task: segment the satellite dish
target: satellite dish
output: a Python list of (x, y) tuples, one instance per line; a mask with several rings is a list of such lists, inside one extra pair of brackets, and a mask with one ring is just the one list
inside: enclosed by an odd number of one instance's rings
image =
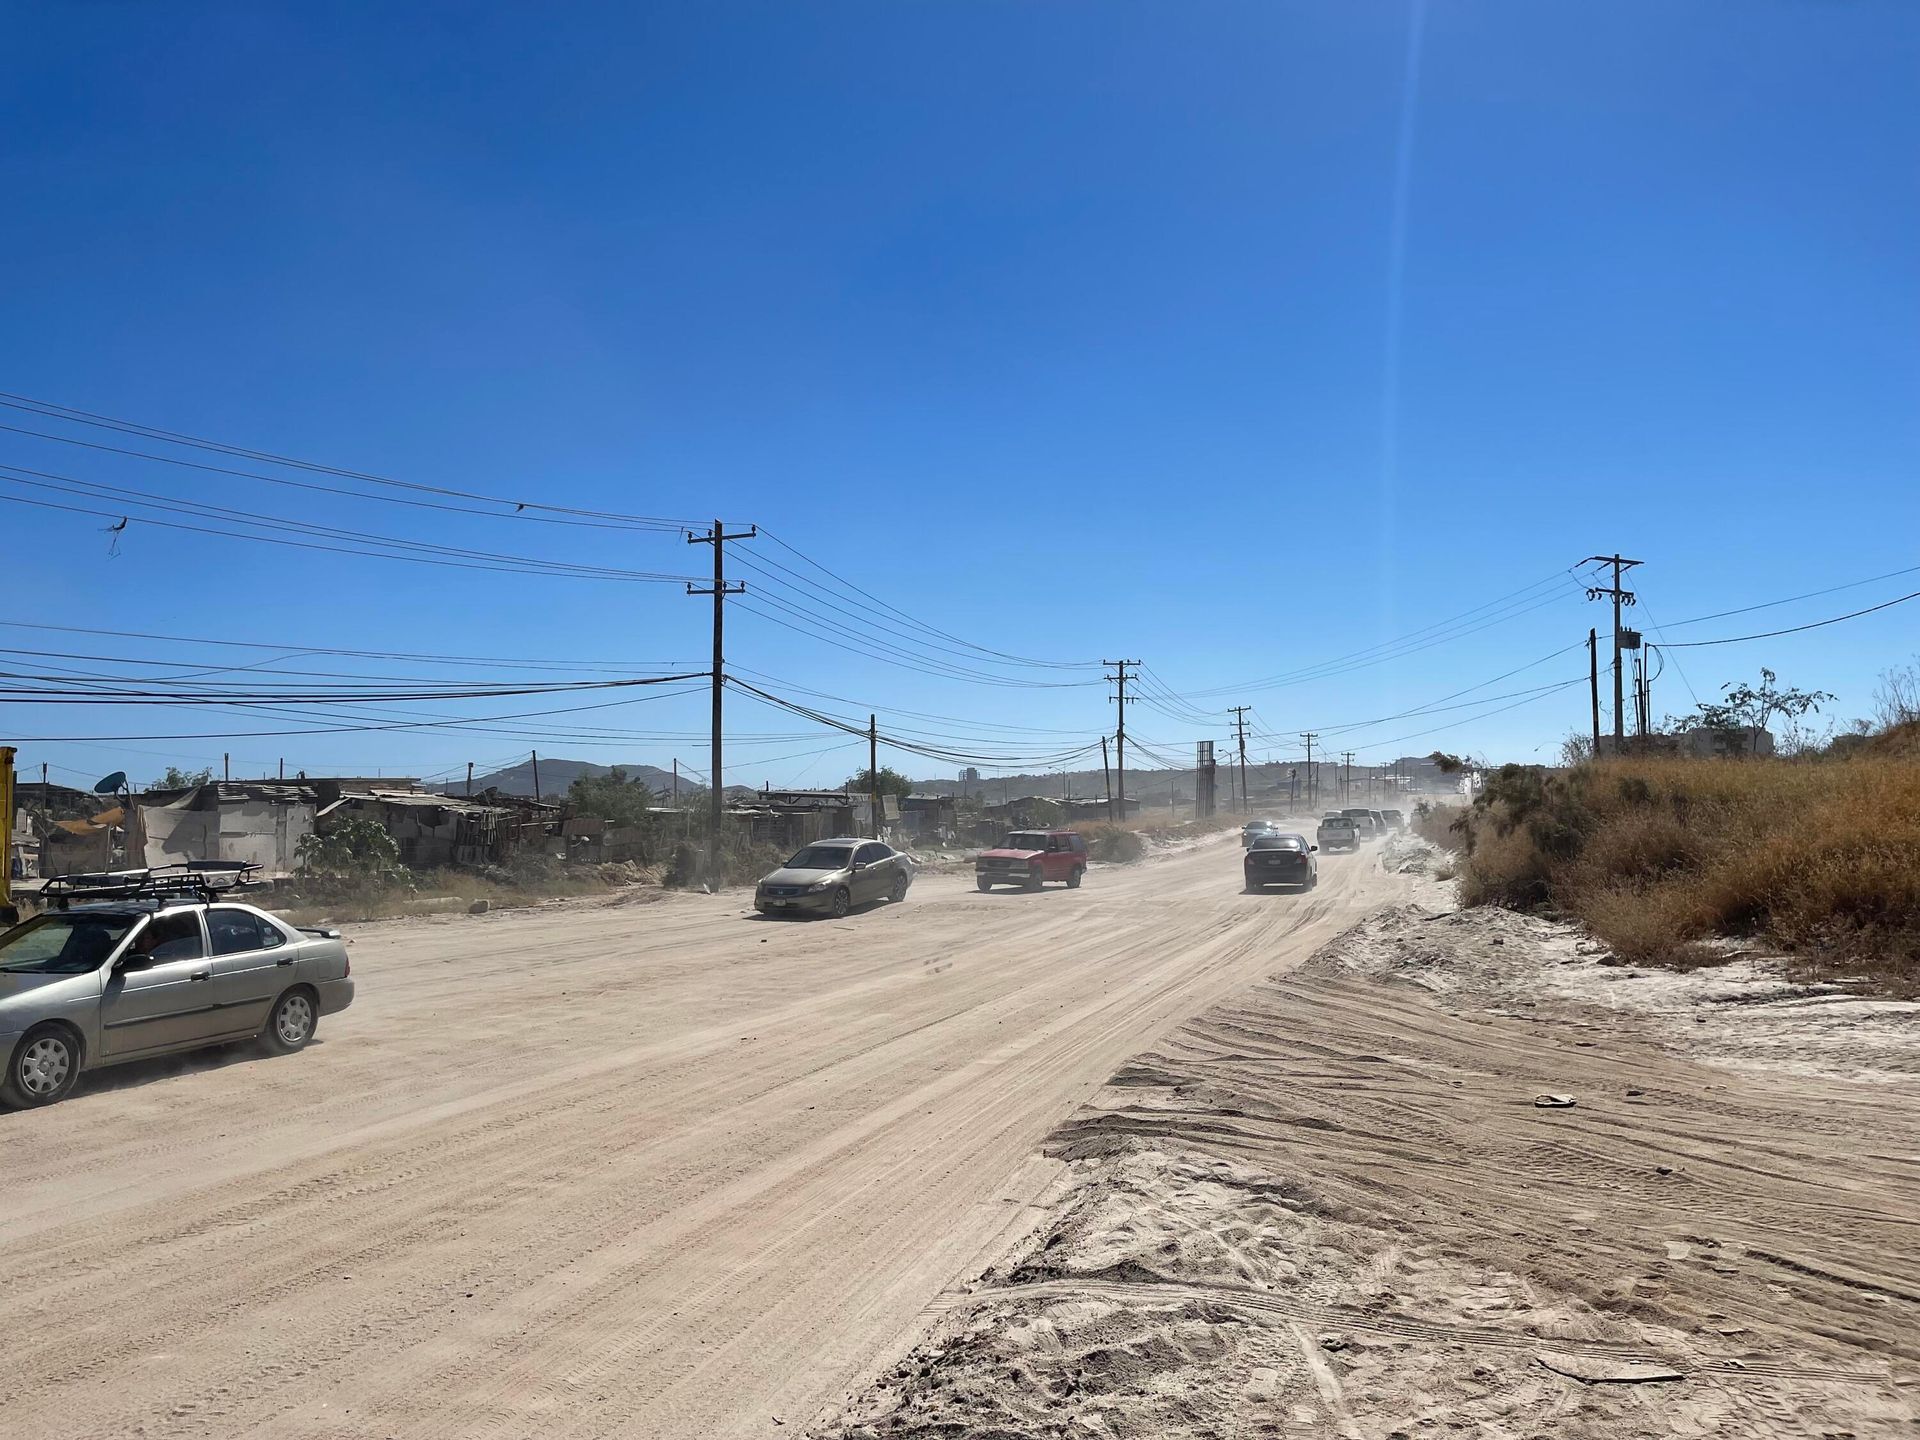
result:
[(94, 788), (95, 793), (106, 794), (116, 794), (127, 787), (127, 777), (124, 771), (118, 771), (111, 774), (97, 782)]

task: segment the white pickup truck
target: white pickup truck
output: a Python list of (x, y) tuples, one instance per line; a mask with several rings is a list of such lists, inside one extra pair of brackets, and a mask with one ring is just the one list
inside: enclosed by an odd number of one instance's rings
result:
[(1361, 843), (1360, 833), (1356, 821), (1350, 817), (1338, 814), (1328, 814), (1319, 822), (1316, 832), (1316, 840), (1323, 853), (1359, 850)]

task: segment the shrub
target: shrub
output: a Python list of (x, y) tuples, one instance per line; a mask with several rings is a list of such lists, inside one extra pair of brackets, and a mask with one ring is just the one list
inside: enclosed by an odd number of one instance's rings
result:
[(1756, 937), (1812, 956), (1844, 959), (1903, 989), (1920, 985), (1920, 765), (1863, 750), (1846, 759), (1817, 764), (1759, 759), (1705, 761), (1653, 756), (1604, 760), (1559, 776), (1510, 766), (1493, 776), (1468, 815), (1462, 885), (1463, 903), (1557, 908), (1579, 916), (1624, 959), (1637, 963), (1699, 964), (1704, 940), (1717, 936)]

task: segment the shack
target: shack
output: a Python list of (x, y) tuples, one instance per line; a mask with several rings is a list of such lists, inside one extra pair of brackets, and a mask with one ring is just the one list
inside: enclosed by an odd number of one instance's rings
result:
[(397, 844), (402, 864), (413, 870), (503, 862), (513, 851), (518, 829), (515, 810), (421, 791), (371, 789), (341, 791), (337, 798), (323, 803), (316, 816), (322, 830), (332, 820), (349, 816), (368, 818), (379, 824)]
[(223, 780), (183, 790), (147, 792), (134, 798), (127, 830), (127, 854), (148, 867), (195, 861), (235, 861), (260, 866), (267, 876), (289, 875), (297, 863), (299, 842), (315, 828), (316, 798), (312, 784)]

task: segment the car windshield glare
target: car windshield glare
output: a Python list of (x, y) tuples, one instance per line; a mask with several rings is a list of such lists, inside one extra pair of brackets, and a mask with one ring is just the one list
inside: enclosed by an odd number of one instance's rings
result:
[(786, 868), (798, 870), (833, 871), (847, 868), (854, 850), (854, 846), (817, 844), (805, 847), (786, 862)]
[(132, 928), (139, 916), (123, 914), (51, 913), (37, 916), (0, 936), (0, 970), (14, 973), (83, 974), (99, 968)]
[(1279, 834), (1268, 834), (1256, 838), (1252, 848), (1263, 850), (1286, 850), (1301, 851), (1305, 849), (1305, 842), (1298, 836)]

